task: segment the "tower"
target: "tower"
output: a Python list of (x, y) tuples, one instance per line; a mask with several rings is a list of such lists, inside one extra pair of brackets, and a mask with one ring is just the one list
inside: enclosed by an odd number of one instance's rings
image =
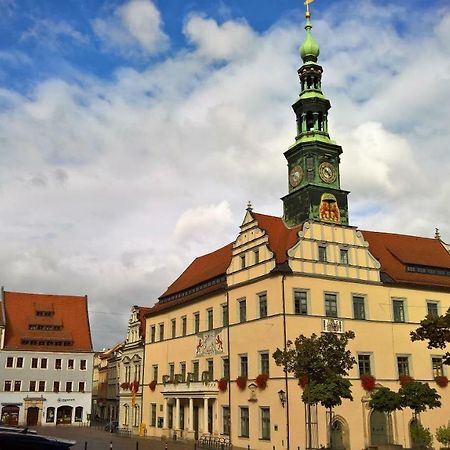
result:
[(295, 141), (284, 154), (288, 163), (289, 193), (282, 198), (284, 206), (284, 213), (283, 218), (287, 226), (291, 227), (299, 224), (307, 220), (314, 220), (339, 224), (348, 225), (348, 191), (341, 190), (340, 185), (339, 165), (342, 148), (330, 139), (328, 132), (328, 112), (331, 107), (329, 100), (325, 97), (322, 91), (322, 78), (323, 68), (317, 63), (320, 52), (319, 46), (312, 35), (311, 16), (308, 5), (306, 13), (306, 36), (299, 50), (303, 64), (298, 70), (301, 87), (300, 97), (292, 106), (296, 116), (297, 130)]

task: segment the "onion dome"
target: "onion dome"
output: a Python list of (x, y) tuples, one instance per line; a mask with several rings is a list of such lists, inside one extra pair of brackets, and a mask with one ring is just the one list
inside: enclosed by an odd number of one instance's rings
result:
[(318, 43), (313, 37), (311, 32), (312, 26), (310, 19), (311, 16), (309, 11), (307, 11), (305, 17), (306, 15), (306, 26), (305, 24), (306, 35), (305, 39), (299, 50), (302, 59), (304, 63), (317, 62), (318, 57), (320, 53), (320, 49)]

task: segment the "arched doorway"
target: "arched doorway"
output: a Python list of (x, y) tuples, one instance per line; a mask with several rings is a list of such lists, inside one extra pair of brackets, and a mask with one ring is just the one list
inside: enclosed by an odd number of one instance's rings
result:
[(341, 417), (337, 417), (333, 419), (331, 430), (331, 445), (332, 449), (339, 450), (347, 450), (350, 448), (349, 429), (347, 424)]
[(58, 407), (57, 412), (57, 424), (71, 424), (72, 422), (72, 409), (74, 409), (70, 406), (65, 405), (65, 406)]
[(19, 407), (18, 407), (14, 405), (3, 406), (1, 413), (1, 423), (2, 425), (11, 426), (17, 426), (18, 424), (19, 411)]
[(412, 418), (409, 424), (409, 433), (411, 445), (412, 449), (413, 448), (423, 447), (423, 443), (417, 441), (417, 437), (416, 434), (413, 433), (412, 430), (413, 427), (417, 427), (419, 424), (418, 420), (416, 418)]
[(384, 413), (377, 411), (372, 411), (370, 418), (370, 437), (371, 445), (375, 446), (388, 444), (388, 424), (386, 415)]
[(29, 407), (27, 410), (27, 426), (36, 426), (38, 423), (39, 412), (39, 408), (37, 407)]

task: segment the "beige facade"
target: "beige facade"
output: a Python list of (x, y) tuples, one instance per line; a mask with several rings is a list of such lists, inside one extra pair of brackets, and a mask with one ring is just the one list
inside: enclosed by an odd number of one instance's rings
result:
[[(380, 442), (377, 433), (387, 433), (386, 423), (370, 411), (367, 402), (371, 395), (361, 387), (360, 371), (369, 370), (379, 384), (398, 390), (400, 374), (407, 374), (436, 388), (443, 400), (442, 408), (421, 414), (423, 424), (433, 430), (450, 418), (450, 402), (446, 399), (450, 387), (439, 388), (433, 378), (444, 369), (437, 363), (441, 352), (427, 349), (425, 343), (411, 343), (409, 334), (432, 308), (442, 314), (450, 307), (450, 279), (447, 287), (384, 281), (380, 262), (372, 254), (363, 233), (351, 227), (307, 221), (298, 232), (295, 243), (287, 249), (286, 261), (279, 262), (270, 243), (275, 231), (260, 225), (259, 216), (248, 209), (239, 235), (234, 243), (226, 273), (226, 285), (204, 295), (200, 291), (196, 298), (163, 300), (147, 314), (143, 402), (143, 418), (148, 435), (193, 438), (204, 434), (229, 437), (235, 447), (264, 449), (305, 448), (305, 415), (298, 381), (275, 365), (272, 353), (301, 334), (354, 330), (356, 337), (349, 347), (358, 361), (351, 373), (353, 401), (346, 401), (335, 410), (334, 427), (341, 447), (359, 449)], [(409, 426), (412, 416), (409, 409), (393, 414), (393, 440), (404, 446), (410, 446)], [(326, 414), (324, 408), (318, 406), (318, 444), (327, 445)], [(265, 390), (256, 386), (256, 377), (265, 371), (269, 376)], [(218, 380), (228, 376), (231, 380), (225, 393), (218, 389)], [(244, 390), (237, 387), (236, 378), (242, 375), (248, 378)], [(285, 405), (280, 402), (279, 391), (287, 393)], [(153, 380), (158, 381), (154, 392), (148, 386)], [(320, 252), (326, 250), (326, 259)]]

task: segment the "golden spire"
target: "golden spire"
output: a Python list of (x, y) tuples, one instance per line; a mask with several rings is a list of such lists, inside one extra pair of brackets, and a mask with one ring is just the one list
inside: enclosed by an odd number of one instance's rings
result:
[(304, 0), (304, 5), (306, 5), (306, 12), (305, 16), (308, 18), (309, 18), (311, 14), (310, 13), (309, 4), (313, 2), (315, 0)]

